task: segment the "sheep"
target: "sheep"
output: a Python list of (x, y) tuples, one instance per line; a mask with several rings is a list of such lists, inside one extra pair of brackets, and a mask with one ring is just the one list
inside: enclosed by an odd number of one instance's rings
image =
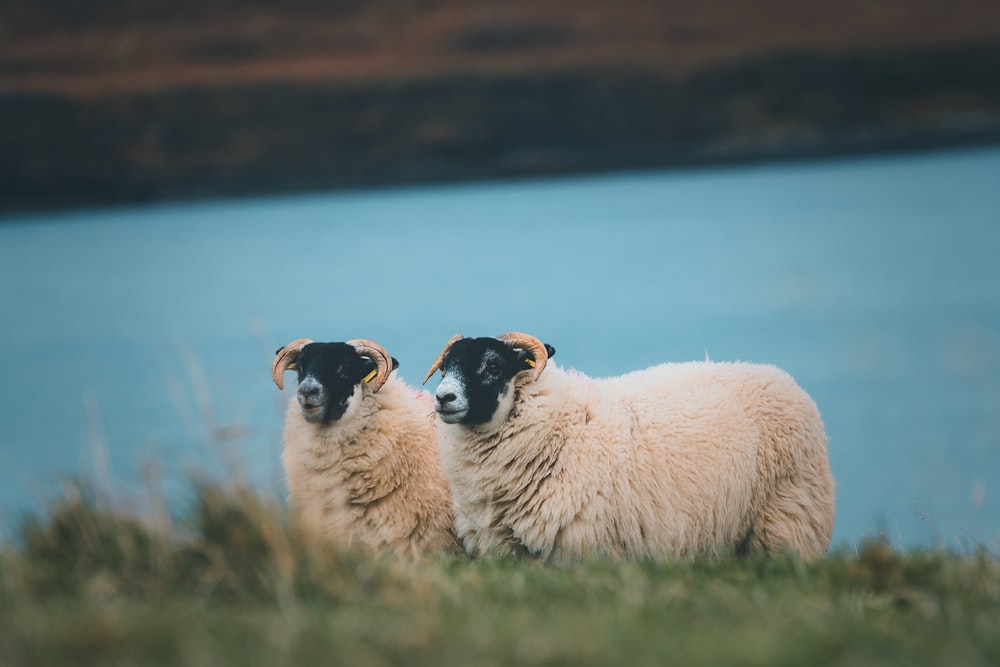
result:
[(448, 484), (440, 464), (430, 396), (390, 375), (399, 364), (383, 347), (367, 339), (319, 343), (300, 338), (277, 350), (272, 366), (272, 378), (279, 390), (283, 388), (282, 373), (293, 368), (299, 374), (296, 396), (289, 401), (285, 419), (282, 459), (291, 501), (306, 531), (343, 545), (358, 545), (376, 552), (386, 551), (409, 557), (462, 552), (453, 529), (454, 516)]
[(570, 561), (586, 557), (673, 559), (790, 551), (804, 558), (820, 557), (829, 546), (834, 521), (834, 482), (829, 468), (827, 438), (816, 404), (785, 372), (771, 365), (702, 362), (666, 363), (612, 378), (597, 379), (547, 363), (556, 350), (531, 335), (513, 332), (494, 338), (452, 337), (432, 365), (423, 383), (440, 369), (443, 376), (434, 396), (442, 463), (452, 489), (457, 534), (469, 556), (530, 556), (553, 561)]

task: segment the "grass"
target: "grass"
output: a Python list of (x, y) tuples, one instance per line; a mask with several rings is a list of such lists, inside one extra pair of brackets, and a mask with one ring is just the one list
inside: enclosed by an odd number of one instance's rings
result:
[(990, 553), (962, 554), (944, 551), (899, 552), (883, 542), (871, 542), (854, 551), (838, 551), (815, 563), (776, 557), (668, 563), (589, 561), (561, 567), (535, 561), (434, 559), (413, 563), (312, 543), (296, 531), (282, 504), (241, 488), (196, 483), (193, 504), (184, 516), (140, 519), (80, 487), (43, 515), (28, 519), (0, 555), (0, 656), (5, 667), (28, 665), (355, 665), (790, 665), (1000, 665), (1000, 562)]

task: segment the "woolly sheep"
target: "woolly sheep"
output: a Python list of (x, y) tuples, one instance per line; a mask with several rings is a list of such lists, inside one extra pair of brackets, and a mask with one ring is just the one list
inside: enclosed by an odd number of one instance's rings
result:
[(546, 363), (556, 350), (527, 334), (512, 333), (493, 338), (452, 337), (432, 366), (424, 382), (439, 368), (444, 376), (434, 396), (442, 461), (453, 492), (457, 533), (469, 555), (530, 555), (554, 561), (588, 557), (675, 558), (789, 550), (807, 558), (821, 556), (829, 545), (834, 519), (834, 482), (829, 469), (826, 432), (814, 401), (783, 371), (768, 365), (705, 362), (669, 363), (607, 379), (596, 379)]
[(366, 340), (319, 343), (300, 338), (278, 350), (272, 365), (272, 378), (279, 389), (283, 388), (282, 373), (292, 368), (299, 374), (296, 396), (289, 401), (283, 435), (284, 445), (282, 458), (291, 500), (307, 530), (341, 544), (359, 544), (374, 550), (410, 556), (461, 551), (453, 527), (453, 512), (449, 489), (440, 464), (430, 397), (390, 375), (399, 365), (379, 344)]

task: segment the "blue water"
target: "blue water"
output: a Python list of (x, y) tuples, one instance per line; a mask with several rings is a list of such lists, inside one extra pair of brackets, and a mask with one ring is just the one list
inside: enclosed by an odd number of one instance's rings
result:
[(848, 548), (881, 532), (895, 544), (1000, 549), (1000, 148), (904, 156), (691, 171), (650, 172), (504, 183), (399, 189), (0, 218), (0, 523), (7, 529), (60, 494), (63, 478), (79, 474), (137, 500), (162, 495), (183, 506), (189, 472), (242, 477), (266, 492), (284, 493), (279, 457), (284, 395), (272, 385), (268, 369), (275, 349), (293, 339), (374, 338), (400, 360), (402, 377), (416, 384), (449, 336), (528, 331), (557, 347), (556, 362), (598, 376), (618, 374), (659, 362), (710, 358), (773, 363), (788, 370), (818, 402), (827, 426), (839, 498), (834, 543)]

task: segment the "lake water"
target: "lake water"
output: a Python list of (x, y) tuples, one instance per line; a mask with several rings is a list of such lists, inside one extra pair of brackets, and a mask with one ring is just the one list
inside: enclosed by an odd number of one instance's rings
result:
[(264, 492), (284, 494), (279, 456), (282, 409), (292, 391), (278, 392), (268, 376), (274, 350), (294, 338), (377, 340), (400, 360), (402, 377), (416, 384), (451, 334), (489, 335), (524, 330), (557, 347), (556, 363), (597, 376), (615, 375), (660, 362), (710, 358), (773, 363), (788, 370), (817, 401), (827, 426), (839, 498), (834, 544), (849, 547), (882, 531), (896, 545), (1000, 550), (1000, 148), (706, 170), (654, 172), (142, 207), (0, 218), (0, 415), (0, 522), (6, 531), (60, 494), (60, 480), (76, 474), (131, 496), (165, 494), (171, 504), (182, 507), (190, 495), (189, 473), (244, 476)]

